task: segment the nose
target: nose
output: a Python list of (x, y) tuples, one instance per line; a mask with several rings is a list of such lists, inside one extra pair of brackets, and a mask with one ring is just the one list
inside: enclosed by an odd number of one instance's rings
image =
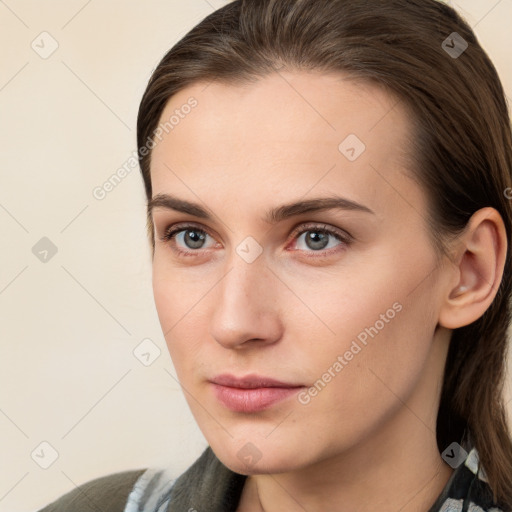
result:
[(271, 344), (276, 342), (282, 337), (282, 324), (279, 313), (278, 300), (279, 291), (278, 287), (279, 281), (266, 265), (262, 255), (251, 263), (247, 263), (235, 253), (224, 277), (217, 285), (214, 309), (210, 325), (212, 337), (221, 345), (226, 348), (237, 349)]

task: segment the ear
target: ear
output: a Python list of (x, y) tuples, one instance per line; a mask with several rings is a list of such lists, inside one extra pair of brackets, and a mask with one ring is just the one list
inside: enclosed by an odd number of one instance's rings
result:
[(505, 227), (501, 216), (494, 208), (486, 207), (475, 212), (470, 219), (464, 232), (457, 240), (457, 248), (452, 257), (453, 272), (439, 316), (439, 324), (450, 329), (458, 328), (472, 323), (482, 316), (494, 300), (502, 278), (507, 250), (507, 236)]

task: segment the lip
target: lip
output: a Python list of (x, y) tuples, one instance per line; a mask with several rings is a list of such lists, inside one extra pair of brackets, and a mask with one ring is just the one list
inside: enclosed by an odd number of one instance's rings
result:
[(226, 407), (235, 412), (239, 412), (250, 413), (264, 410), (281, 401), (295, 394), (301, 389), (306, 387), (300, 384), (288, 383), (267, 377), (257, 375), (253, 374), (241, 377), (237, 377), (227, 374), (223, 374), (215, 377), (210, 380), (216, 398)]
[(253, 389), (262, 387), (269, 388), (273, 387), (285, 388), (302, 387), (302, 384), (288, 383), (271, 378), (262, 376), (255, 374), (250, 374), (242, 377), (238, 377), (228, 374), (222, 374), (211, 379), (211, 382), (223, 386), (235, 388)]

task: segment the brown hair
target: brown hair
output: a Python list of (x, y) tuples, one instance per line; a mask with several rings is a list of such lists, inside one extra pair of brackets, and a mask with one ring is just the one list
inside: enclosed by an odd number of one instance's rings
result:
[[(194, 82), (216, 80), (226, 83), (249, 82), (276, 72), (279, 68), (327, 72), (346, 72), (359, 79), (377, 82), (395, 95), (413, 114), (414, 131), (411, 149), (414, 176), (428, 194), (430, 227), (443, 252), (447, 238), (461, 232), (474, 212), (483, 207), (492, 206), (502, 215), (509, 242), (512, 229), (511, 201), (506, 198), (511, 182), (512, 158), (512, 135), (505, 95), (495, 68), (468, 25), (451, 7), (433, 0), (236, 0), (209, 15), (182, 38), (163, 58), (152, 75), (140, 105), (137, 128), (140, 164), (148, 201), (152, 196), (150, 169), (151, 152), (143, 149), (153, 137), (165, 105), (174, 94)], [(453, 331), (446, 364), (436, 429), (438, 449), (443, 452), (454, 440), (467, 447), (469, 441), (476, 447), (495, 500), (508, 508), (512, 503), (512, 446), (502, 391), (506, 374), (507, 330), (511, 316), (512, 262), (509, 243), (503, 277), (495, 299), (484, 315), (472, 324)], [(459, 56), (448, 53), (450, 48), (462, 48), (455, 38), (462, 37), (468, 46)], [(148, 232), (154, 252), (154, 236), (152, 220), (148, 212)]]

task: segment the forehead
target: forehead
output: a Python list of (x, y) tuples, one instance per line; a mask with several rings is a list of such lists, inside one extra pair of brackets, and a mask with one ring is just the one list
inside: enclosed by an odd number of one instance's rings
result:
[[(408, 115), (396, 97), (377, 84), (353, 79), (347, 74), (336, 73), (324, 74), (317, 72), (284, 72), (270, 75), (250, 83), (232, 84), (217, 81), (195, 83), (183, 89), (170, 98), (160, 118), (160, 126), (174, 116), (173, 125), (168, 136), (181, 143), (193, 130), (198, 144), (211, 139), (198, 139), (205, 133), (222, 139), (251, 140), (252, 144), (267, 143), (270, 137), (277, 142), (283, 139), (290, 140), (294, 136), (298, 140), (315, 138), (335, 142), (346, 133), (354, 133), (370, 142), (376, 142), (383, 131), (388, 133), (391, 126), (397, 136), (404, 135), (409, 131)], [(186, 106), (192, 97), (197, 101), (197, 106), (191, 109)], [(243, 125), (245, 130), (241, 132), (237, 129)]]
[(401, 188), (403, 194), (415, 194), (421, 204), (421, 194), (412, 181), (404, 184), (404, 173), (407, 169), (408, 143), (412, 125), (408, 112), (397, 98), (375, 84), (352, 80), (347, 75), (295, 72), (274, 74), (249, 84), (230, 84), (219, 82), (198, 82), (182, 90), (170, 99), (160, 118), (160, 126), (166, 127), (152, 152), (151, 167), (153, 194), (178, 190), (187, 198), (227, 194), (237, 188), (238, 200), (250, 200), (257, 193), (268, 201), (270, 189), (283, 196), (303, 195), (313, 188), (317, 192), (341, 189), (351, 195), (354, 200), (365, 198), (371, 202), (387, 200)]

